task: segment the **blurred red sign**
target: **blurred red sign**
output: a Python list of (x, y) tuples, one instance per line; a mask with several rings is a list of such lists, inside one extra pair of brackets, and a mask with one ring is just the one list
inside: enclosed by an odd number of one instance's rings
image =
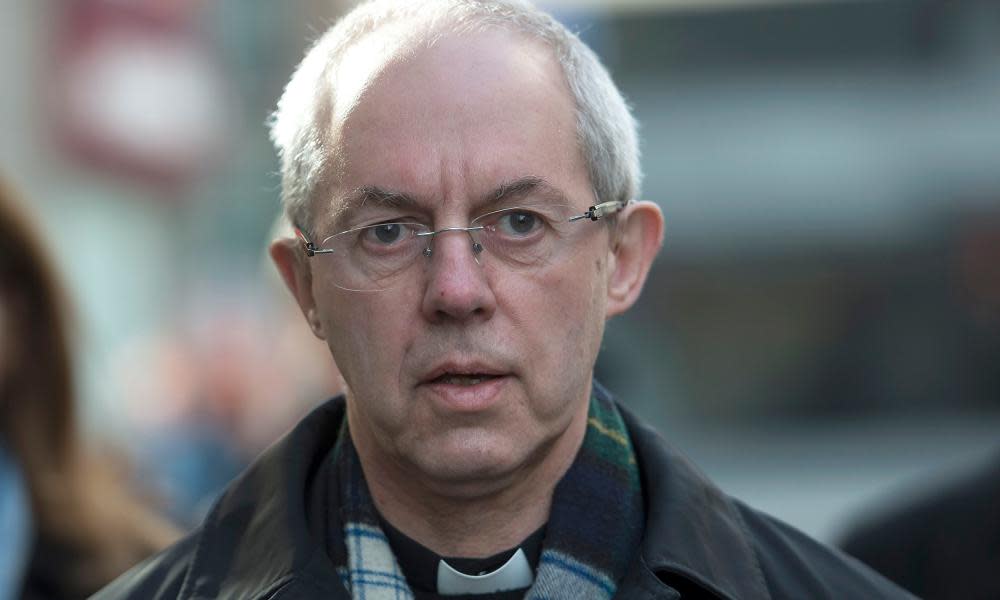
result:
[(57, 36), (56, 61), (51, 93), (54, 122), (58, 139), (71, 154), (92, 166), (159, 185), (174, 187), (192, 180), (212, 165), (224, 150), (232, 103), (222, 70), (209, 46), (196, 29), (196, 3), (155, 0), (77, 0), (66, 4), (62, 18), (62, 35)]

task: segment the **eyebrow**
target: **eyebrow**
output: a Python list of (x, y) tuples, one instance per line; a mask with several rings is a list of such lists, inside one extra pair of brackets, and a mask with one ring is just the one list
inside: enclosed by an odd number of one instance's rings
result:
[(373, 185), (366, 185), (351, 191), (344, 199), (339, 210), (337, 211), (338, 215), (359, 210), (371, 201), (380, 206), (385, 206), (390, 208), (411, 207), (418, 206), (419, 202), (412, 196), (403, 192), (388, 189)]
[(406, 193), (373, 185), (366, 185), (354, 189), (347, 193), (329, 217), (331, 223), (343, 227), (343, 221), (370, 203), (374, 203), (378, 206), (392, 209), (409, 208), (418, 208), (420, 204), (417, 199)]
[(489, 194), (483, 204), (487, 206), (498, 204), (505, 201), (534, 194), (543, 196), (563, 205), (568, 203), (565, 195), (561, 190), (547, 182), (544, 178), (536, 176), (528, 176), (504, 182)]
[[(568, 203), (564, 193), (541, 177), (530, 175), (511, 180), (505, 180), (473, 205), (476, 210), (483, 210), (511, 200), (535, 194), (547, 197), (557, 203), (564, 204)], [(419, 209), (422, 205), (418, 198), (405, 192), (385, 188), (375, 185), (366, 185), (354, 189), (346, 195), (334, 216), (337, 220), (363, 208), (369, 203), (374, 203), (379, 207), (399, 209)]]

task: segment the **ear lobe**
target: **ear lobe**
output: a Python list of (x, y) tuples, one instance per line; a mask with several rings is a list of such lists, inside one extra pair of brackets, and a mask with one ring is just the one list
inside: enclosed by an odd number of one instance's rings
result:
[(286, 286), (289, 290), (301, 309), (311, 330), (317, 338), (324, 340), (325, 336), (319, 316), (312, 291), (312, 279), (310, 270), (300, 246), (301, 242), (293, 238), (281, 238), (272, 242), (269, 248), (269, 253)]
[(654, 259), (663, 242), (664, 222), (662, 212), (657, 204), (647, 201), (638, 201), (628, 205), (619, 217), (617, 240), (613, 247), (609, 264), (606, 317), (614, 316), (622, 313), (633, 305), (639, 296)]

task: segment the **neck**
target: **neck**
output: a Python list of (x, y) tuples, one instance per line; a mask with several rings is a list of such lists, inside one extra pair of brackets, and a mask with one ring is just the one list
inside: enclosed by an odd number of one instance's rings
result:
[(476, 558), (489, 556), (516, 546), (548, 521), (555, 486), (570, 467), (582, 443), (587, 424), (588, 406), (586, 402), (566, 429), (551, 443), (539, 450), (539, 456), (502, 479), (486, 483), (478, 482), (469, 485), (423, 481), (403, 465), (378, 460), (356, 437), (355, 443), (373, 500), (382, 517), (405, 534), (439, 555)]

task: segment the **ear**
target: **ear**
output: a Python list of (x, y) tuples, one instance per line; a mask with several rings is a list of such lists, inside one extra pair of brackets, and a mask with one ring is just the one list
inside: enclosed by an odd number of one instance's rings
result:
[(287, 287), (300, 307), (314, 335), (321, 340), (325, 340), (325, 334), (319, 317), (312, 290), (312, 283), (311, 270), (301, 246), (301, 242), (295, 238), (280, 238), (272, 242), (269, 248), (269, 253)]
[(639, 201), (628, 204), (620, 215), (618, 224), (612, 234), (612, 248), (609, 262), (606, 313), (607, 318), (623, 313), (635, 303), (641, 291), (654, 259), (662, 244), (664, 227), (663, 215), (658, 205), (648, 201)]

